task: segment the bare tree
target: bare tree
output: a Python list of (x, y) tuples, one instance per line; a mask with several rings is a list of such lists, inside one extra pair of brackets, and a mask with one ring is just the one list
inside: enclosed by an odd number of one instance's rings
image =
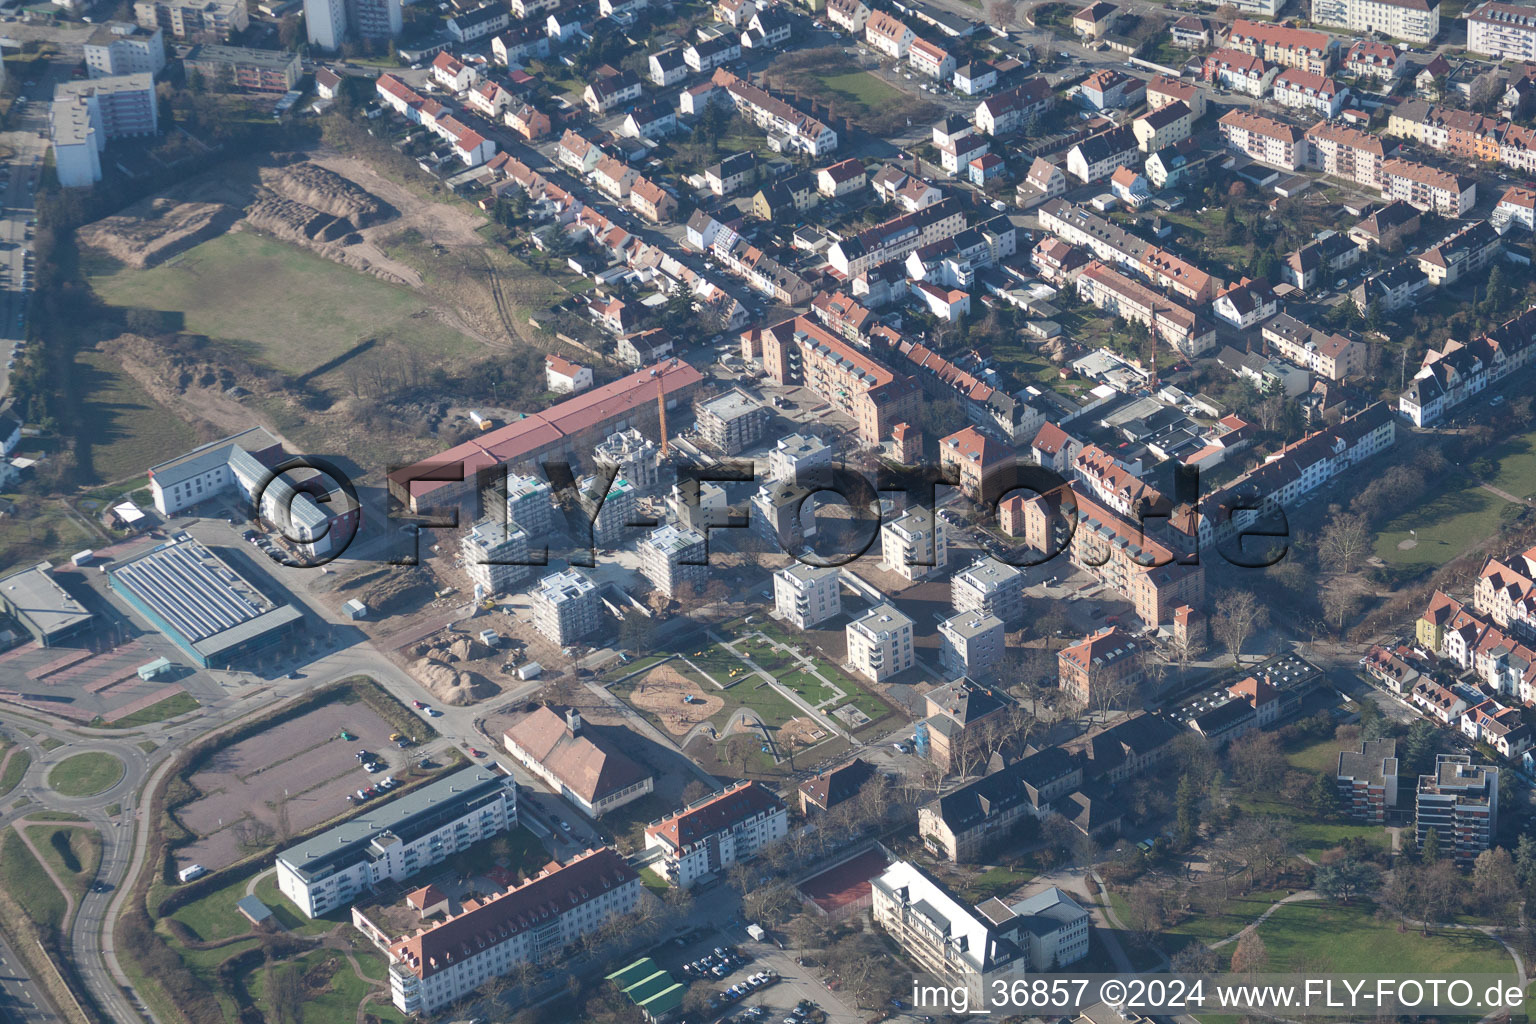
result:
[(1227, 590), (1216, 601), (1213, 630), (1219, 640), (1233, 658), (1235, 665), (1240, 663), (1242, 649), (1250, 637), (1267, 623), (1267, 609), (1259, 604), (1252, 592), (1244, 590)]
[(1319, 544), (1319, 553), (1337, 572), (1352, 573), (1370, 547), (1372, 536), (1368, 523), (1363, 516), (1344, 512), (1335, 506), (1331, 515), (1323, 529)]

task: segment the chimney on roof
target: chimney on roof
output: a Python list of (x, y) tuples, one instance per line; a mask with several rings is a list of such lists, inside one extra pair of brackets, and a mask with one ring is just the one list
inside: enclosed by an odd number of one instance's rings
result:
[(567, 710), (565, 718), (568, 729), (573, 734), (579, 733), (582, 723), (581, 716), (576, 709), (572, 708)]

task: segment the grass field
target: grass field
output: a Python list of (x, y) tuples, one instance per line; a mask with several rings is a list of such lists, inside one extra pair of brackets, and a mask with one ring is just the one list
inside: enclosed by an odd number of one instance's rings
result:
[(131, 728), (158, 722), (196, 710), (200, 706), (197, 700), (189, 694), (182, 692), (170, 696), (148, 707), (142, 709), (112, 723), (100, 723), (106, 727), (119, 728)]
[(247, 231), (223, 235), (198, 245), (162, 265), (144, 270), (123, 267), (99, 272), (90, 278), (95, 291), (109, 304), (181, 313), (186, 329), (235, 346), (254, 361), (294, 375), (309, 371), (368, 339), (398, 340), (440, 357), (472, 349), (474, 342), (428, 316), (416, 316), (427, 308), (420, 295), (405, 287), (393, 285), (274, 239)]
[(1512, 975), (1514, 964), (1496, 941), (1480, 933), (1441, 930), (1424, 937), (1417, 929), (1399, 930), (1396, 922), (1375, 917), (1375, 908), (1367, 904), (1346, 905), (1317, 902), (1299, 902), (1280, 907), (1258, 930), (1268, 950), (1270, 972), (1302, 970), (1304, 964), (1324, 963), (1328, 972), (1378, 974), (1389, 964), (1392, 975), (1403, 977), (1455, 977), (1474, 973)]
[[(0, 797), (9, 794), (20, 782), (31, 763), (31, 756), (26, 750), (17, 750), (6, 763), (4, 772), (0, 776)], [(0, 757), (5, 752), (0, 749)]]
[(90, 454), (95, 479), (112, 480), (132, 472), (139, 472), (165, 458), (167, 453), (192, 448), (197, 442), (195, 432), (184, 420), (152, 398), (105, 353), (83, 352), (76, 358), (74, 383), (88, 397), (84, 411), (92, 423)]
[[(1496, 534), (1506, 501), (1486, 489), (1463, 468), (1446, 474), (1420, 504), (1403, 512), (1383, 527), (1376, 537), (1375, 554), (1386, 562), (1411, 570), (1442, 565), (1465, 553), (1478, 542)], [(1536, 497), (1536, 430), (1498, 444), (1486, 456), (1498, 469), (1486, 482), (1521, 499)], [(1407, 549), (1398, 545), (1409, 542)]]
[(1372, 845), (1387, 849), (1390, 842), (1389, 834), (1380, 826), (1322, 822), (1287, 804), (1276, 801), (1236, 800), (1235, 803), (1248, 813), (1291, 819), (1298, 853), (1313, 855), (1340, 845), (1348, 839), (1360, 839)]
[(60, 795), (68, 797), (82, 797), (91, 796), (108, 790), (122, 778), (124, 771), (124, 764), (113, 755), (101, 752), (89, 752), (72, 756), (59, 763), (49, 773), (47, 781), (50, 788)]
[(88, 886), (94, 878), (101, 859), (102, 841), (100, 834), (93, 828), (76, 826), (34, 825), (27, 828), (27, 836), (59, 878), (66, 884), (77, 901), (84, 895)]
[(816, 76), (827, 89), (846, 99), (859, 102), (872, 109), (877, 109), (901, 104), (905, 98), (901, 92), (871, 73), (862, 71), (840, 74), (820, 75)]
[(1330, 736), (1313, 743), (1288, 749), (1285, 756), (1288, 762), (1297, 769), (1313, 773), (1324, 771), (1336, 771), (1338, 763), (1338, 754), (1344, 745)]
[[(34, 512), (24, 515), (0, 516), (0, 564), (10, 565), (31, 564), (43, 559), (57, 561), (80, 549), (99, 545), (99, 536), (84, 527), (62, 499), (45, 499), (37, 502)], [(8, 501), (14, 502), (23, 496), (13, 493), (0, 495)]]
[(43, 867), (27, 848), (14, 828), (6, 828), (0, 839), (0, 882), (40, 929), (51, 932), (62, 923), (66, 909), (66, 899), (48, 876)]
[[(335, 950), (320, 948), (281, 965), (278, 969), (296, 969), (305, 974), (329, 974), (329, 980), (317, 991), (311, 988), (310, 996), (303, 1004), (304, 1021), (350, 1021), (356, 1019), (358, 1005), (369, 993), (369, 986), (356, 975), (343, 956)], [(266, 970), (263, 966), (248, 975), (248, 988), (258, 1007), (266, 1007)], [(374, 1000), (367, 1011), (392, 1024), (405, 1021), (406, 1017), (389, 1004)]]

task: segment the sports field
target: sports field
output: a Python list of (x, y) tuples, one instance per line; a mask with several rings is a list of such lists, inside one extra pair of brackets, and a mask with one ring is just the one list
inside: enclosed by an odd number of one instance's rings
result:
[(859, 102), (872, 109), (878, 109), (900, 104), (904, 98), (902, 93), (869, 72), (858, 71), (849, 73), (816, 76), (827, 89), (846, 99)]
[(109, 304), (181, 313), (185, 329), (236, 346), (246, 357), (291, 375), (308, 372), (369, 339), (392, 340), (417, 346), (440, 357), (471, 350), (475, 342), (434, 319), (420, 293), (358, 272), (292, 245), (249, 231), (239, 231), (213, 238), (158, 266), (143, 271), (125, 267), (93, 274), (89, 280), (99, 296)]

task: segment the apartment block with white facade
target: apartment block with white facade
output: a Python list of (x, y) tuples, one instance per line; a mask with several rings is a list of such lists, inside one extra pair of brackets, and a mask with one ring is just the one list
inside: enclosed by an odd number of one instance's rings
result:
[(913, 621), (890, 604), (881, 604), (871, 608), (862, 616), (847, 625), (845, 632), (849, 667), (879, 683), (912, 667), (915, 661), (912, 643)]
[(1004, 650), (1004, 623), (994, 615), (970, 612), (962, 612), (940, 621), (938, 632), (941, 640), (940, 662), (952, 676), (977, 676), (1000, 661)]
[(579, 569), (569, 568), (542, 578), (530, 595), (533, 624), (541, 634), (557, 645), (566, 646), (597, 630), (602, 625), (602, 602), (596, 583)]
[(651, 532), (640, 544), (641, 571), (653, 584), (659, 592), (670, 598), (677, 596), (685, 585), (703, 586), (706, 575), (705, 559), (707, 548), (705, 536), (695, 530), (668, 523)]
[(1467, 47), (1470, 52), (1503, 60), (1536, 61), (1536, 7), (1493, 0), (1489, 0), (1464, 15), (1467, 26)]
[(529, 555), (529, 535), (515, 523), (484, 519), (473, 525), (461, 542), (461, 555), (465, 572), (469, 579), (483, 590), (484, 597), (504, 593), (531, 574), (533, 569)]
[(955, 576), (951, 582), (952, 606), (956, 612), (994, 615), (1005, 623), (1017, 620), (1023, 613), (1024, 604), (1025, 576), (1019, 568), (989, 556), (982, 556)]
[(164, 68), (166, 61), (162, 30), (158, 27), (145, 27), (129, 22), (110, 22), (96, 28), (84, 45), (84, 56), (89, 78), (98, 78), (137, 73), (156, 75)]
[(721, 792), (687, 806), (683, 809), (646, 827), (646, 849), (661, 849), (661, 856), (653, 865), (673, 886), (688, 888), (738, 862), (752, 859), (763, 848), (787, 835), (787, 805), (771, 790), (755, 781), (735, 783)]
[(1359, 34), (1377, 33), (1383, 36), (1419, 43), (1429, 43), (1438, 35), (1440, 27), (1439, 0), (1314, 0), (1311, 16), (1313, 23), (1346, 29)]
[(894, 573), (909, 581), (915, 581), (940, 572), (947, 566), (948, 528), (946, 521), (926, 509), (912, 508), (881, 526), (881, 568)]
[(803, 631), (841, 613), (841, 602), (839, 582), (840, 569), (832, 566), (814, 566), (797, 561), (774, 573), (775, 615)]
[(385, 882), (401, 882), (480, 840), (501, 833), (517, 822), (517, 794), (514, 779), (487, 768), (474, 765), (399, 798), (373, 805), (371, 809), (337, 827), (277, 854), (276, 871), (279, 890), (310, 918), (321, 916)]

